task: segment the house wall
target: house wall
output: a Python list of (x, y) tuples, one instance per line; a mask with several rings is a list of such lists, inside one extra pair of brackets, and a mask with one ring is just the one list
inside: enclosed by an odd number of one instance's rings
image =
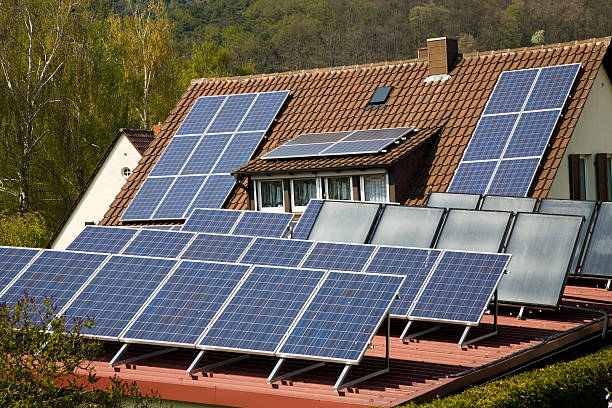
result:
[(595, 158), (596, 153), (612, 153), (612, 83), (602, 64), (599, 70), (583, 109), (556, 175), (548, 195), (549, 198), (570, 198), (570, 176), (568, 155), (573, 154), (585, 155), (588, 179), (587, 180), (587, 199), (597, 200)]
[(83, 229), (86, 222), (98, 223), (102, 218), (126, 181), (121, 172), (125, 166), (133, 170), (139, 162), (141, 155), (126, 137), (122, 135), (115, 145), (105, 162), (100, 169), (92, 182), (52, 245), (52, 249), (65, 249)]

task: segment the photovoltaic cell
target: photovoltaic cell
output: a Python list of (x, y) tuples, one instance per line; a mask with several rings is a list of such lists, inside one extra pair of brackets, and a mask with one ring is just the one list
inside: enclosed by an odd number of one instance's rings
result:
[(405, 317), (408, 313), (415, 298), (426, 280), (442, 251), (433, 249), (423, 249), (392, 247), (385, 247), (381, 246), (365, 271), (371, 273), (395, 274), (407, 277), (400, 291), (400, 297), (395, 301), (391, 307), (390, 314), (397, 317)]
[(325, 271), (287, 268), (255, 267), (235, 294), (232, 299), (199, 344), (207, 348), (215, 348), (235, 350), (247, 350), (268, 353), (273, 353), (324, 275)]
[(211, 173), (215, 164), (231, 139), (232, 134), (207, 134), (202, 137), (201, 142), (195, 149), (192, 155), (187, 162), (180, 175), (208, 174)]
[(278, 266), (297, 267), (305, 256), (314, 243), (310, 241), (291, 240), (268, 238), (257, 238), (240, 262), (248, 264), (269, 265)]
[(242, 211), (227, 210), (219, 209), (195, 209), (182, 227), (182, 231), (199, 232), (221, 234), (229, 234), (238, 219), (242, 213)]
[(542, 68), (531, 93), (524, 110), (560, 109), (564, 106), (570, 91), (581, 67), (581, 64), (568, 64), (570, 65), (551, 66)]
[(152, 176), (167, 176), (178, 175), (186, 160), (201, 137), (198, 136), (187, 136), (181, 137), (173, 138), (165, 149), (162, 155), (157, 162), (150, 174)]
[(266, 154), (261, 157), (263, 159), (288, 158), (293, 157), (300, 157), (315, 156), (324, 150), (334, 145), (331, 143), (319, 143), (317, 144), (305, 144), (285, 145), (278, 147), (272, 151)]
[(409, 315), (409, 319), (428, 320), (437, 320), (470, 324), (478, 324), (507, 265), (510, 255), (506, 254), (492, 254), (446, 251), (443, 255)]
[(300, 218), (294, 230), (293, 235), (293, 239), (308, 239), (311, 230), (323, 204), (323, 200), (311, 199), (308, 204), (305, 211)]
[(245, 211), (242, 217), (238, 222), (233, 232), (236, 235), (242, 235), (264, 237), (282, 237), (293, 217), (293, 213), (270, 213), (254, 211)]
[(107, 253), (118, 253), (138, 231), (137, 229), (114, 227), (86, 226), (82, 232), (77, 236), (67, 248), (69, 250), (88, 252)]
[(462, 160), (466, 161), (496, 159), (500, 157), (513, 129), (519, 115), (517, 114), (509, 114), (511, 115), (489, 116), (482, 117), (480, 120)]
[(369, 153), (376, 153), (382, 150), (394, 142), (394, 139), (377, 139), (375, 140), (369, 140), (345, 142), (346, 141), (339, 142), (319, 153), (319, 155), (327, 156), (330, 155), (358, 154)]
[(226, 97), (227, 96), (211, 96), (207, 97), (199, 97), (196, 101), (176, 133), (176, 136), (180, 135), (199, 134), (204, 133), (216, 113), (222, 104)]
[(348, 363), (358, 363), (377, 329), (385, 316), (405, 278), (397, 275), (384, 275), (331, 272), (325, 280), (279, 351), (279, 355), (315, 358), (319, 360), (341, 361)]
[(41, 250), (37, 249), (9, 247), (0, 247), (0, 290), (4, 289), (10, 282), (34, 257)]
[(535, 156), (543, 156), (560, 114), (558, 110), (549, 111), (527, 112), (522, 114), (506, 150), (503, 156), (505, 158), (511, 158)]
[(302, 266), (305, 268), (311, 268), (331, 270), (352, 271), (357, 272), (362, 270), (375, 248), (374, 246), (336, 243), (318, 242)]
[(213, 170), (214, 173), (228, 173), (244, 164), (248, 162), (263, 138), (265, 132), (253, 132), (249, 133), (241, 133), (235, 134), (231, 141), (215, 166)]
[(121, 220), (140, 220), (149, 219), (159, 203), (169, 189), (174, 180), (174, 177), (168, 177), (154, 178), (148, 177), (140, 188), (121, 218)]
[(488, 161), (486, 162), (461, 162), (458, 167), (448, 189), (448, 192), (455, 193), (462, 193), (481, 194), (486, 192), (488, 185), (498, 161)]
[(123, 338), (147, 341), (194, 345), (249, 268), (245, 265), (183, 261), (168, 280), (127, 331)]
[(82, 332), (89, 335), (115, 338), (119, 336), (123, 330), (140, 309), (177, 262), (176, 260), (170, 260), (141, 257), (130, 257), (114, 255), (104, 266), (86, 287), (74, 300), (66, 310), (66, 317), (71, 318), (94, 319), (95, 326), (91, 328), (83, 328)]
[(25, 292), (31, 297), (37, 299), (37, 306), (39, 310), (43, 309), (42, 299), (46, 298), (50, 300), (53, 306), (59, 311), (102, 263), (107, 256), (99, 254), (45, 250), (25, 271), (14, 283), (0, 299), (10, 307), (14, 306), (19, 300), (23, 299)]
[(222, 175), (210, 175), (202, 187), (189, 209), (184, 216), (189, 216), (192, 209), (199, 208), (220, 208), (237, 181), (230, 175)]
[(491, 114), (515, 112), (521, 111), (527, 97), (539, 70), (537, 69), (529, 69), (525, 70), (506, 71), (501, 74), (493, 93), (489, 99), (484, 114)]
[(157, 257), (176, 258), (189, 242), (195, 234), (191, 233), (174, 231), (152, 230), (142, 230), (133, 240), (123, 253), (127, 255), (135, 255)]
[(175, 182), (166, 195), (153, 215), (152, 218), (157, 219), (178, 219), (182, 218), (190, 203), (206, 178), (206, 176), (190, 176), (186, 177), (177, 177)]
[(502, 195), (522, 197), (526, 196), (539, 165), (540, 157), (536, 158), (519, 159), (507, 160), (502, 160), (492, 180), (488, 190), (488, 194), (495, 195)]
[(289, 94), (289, 91), (277, 91), (279, 92), (260, 93), (241, 125), (238, 131), (266, 131), (280, 110)]
[(189, 246), (182, 256), (183, 259), (187, 259), (208, 261), (231, 262), (236, 262), (247, 247), (254, 238), (239, 236), (230, 236), (207, 234), (199, 234)]
[(219, 111), (208, 130), (209, 133), (213, 133), (232, 132), (236, 131), (240, 123), (245, 116), (256, 96), (255, 94), (240, 94), (228, 96), (226, 101)]

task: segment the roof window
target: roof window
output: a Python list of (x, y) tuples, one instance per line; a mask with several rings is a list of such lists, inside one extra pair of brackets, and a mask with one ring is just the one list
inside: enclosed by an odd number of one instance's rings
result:
[(380, 87), (376, 88), (369, 101), (365, 108), (370, 109), (381, 107), (383, 107), (388, 98), (390, 93), (393, 88), (392, 86), (388, 86), (384, 87)]

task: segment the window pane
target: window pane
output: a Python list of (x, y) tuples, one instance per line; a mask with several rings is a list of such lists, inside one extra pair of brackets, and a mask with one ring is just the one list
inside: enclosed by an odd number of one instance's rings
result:
[(386, 176), (383, 174), (379, 175), (370, 175), (364, 176), (364, 200), (367, 201), (383, 202), (387, 201), (387, 197)]
[(282, 181), (260, 181), (260, 190), (261, 202), (262, 208), (277, 207), (284, 207), (283, 198), (283, 185)]
[(316, 179), (297, 179), (293, 181), (294, 205), (297, 206), (306, 206), (311, 198), (317, 198), (317, 192)]
[(350, 177), (336, 177), (332, 178), (328, 178), (327, 186), (328, 186), (328, 199), (345, 200), (351, 200), (351, 194), (350, 190), (351, 188), (350, 181)]

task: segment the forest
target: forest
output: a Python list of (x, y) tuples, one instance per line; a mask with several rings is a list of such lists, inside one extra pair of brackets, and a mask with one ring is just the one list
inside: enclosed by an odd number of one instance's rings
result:
[(178, 0), (2, 0), (0, 6), (0, 245), (45, 246), (120, 127), (146, 128), (163, 121), (193, 78), (241, 75), (414, 58), (418, 48), (426, 45), (426, 38), (445, 36), (458, 38), (460, 51), (464, 53), (584, 39), (612, 34), (612, 1), (606, 0)]

